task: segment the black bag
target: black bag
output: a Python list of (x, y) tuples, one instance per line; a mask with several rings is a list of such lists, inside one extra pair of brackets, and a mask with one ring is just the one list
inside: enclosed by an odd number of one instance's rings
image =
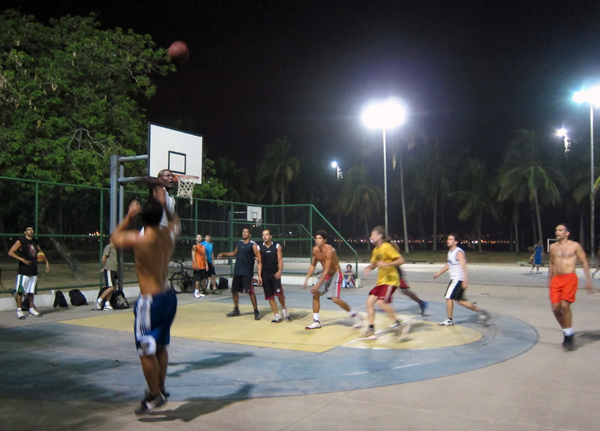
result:
[(220, 276), (218, 284), (218, 289), (220, 290), (224, 290), (229, 288), (229, 286), (228, 279), (225, 278)]
[(59, 290), (55, 292), (55, 298), (53, 306), (54, 308), (59, 307), (68, 307), (68, 304), (64, 295), (61, 290)]
[(28, 311), (29, 309), (29, 295), (27, 294), (23, 294), (22, 297), (23, 297), (22, 302), (21, 310), (24, 311)]
[(87, 299), (79, 289), (73, 289), (69, 291), (69, 295), (71, 303), (74, 306), (81, 306), (88, 305)]
[(130, 308), (130, 306), (122, 291), (118, 290), (115, 290), (112, 295), (111, 300), (110, 302), (112, 307), (115, 309), (126, 309)]
[(100, 297), (108, 288), (109, 287), (105, 286), (100, 289), (98, 294), (97, 299), (101, 298)]

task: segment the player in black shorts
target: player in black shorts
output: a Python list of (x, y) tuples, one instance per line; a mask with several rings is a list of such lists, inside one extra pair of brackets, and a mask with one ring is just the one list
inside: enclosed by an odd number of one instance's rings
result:
[(218, 259), (225, 257), (236, 257), (232, 285), (232, 296), (234, 304), (234, 310), (226, 315), (229, 317), (240, 316), (241, 314), (238, 307), (239, 299), (239, 293), (248, 293), (254, 309), (254, 314), (255, 320), (260, 320), (260, 314), (257, 308), (257, 303), (252, 280), (254, 273), (254, 267), (255, 257), (260, 263), (260, 254), (256, 245), (250, 238), (250, 229), (244, 228), (242, 232), (242, 240), (238, 242), (236, 248), (231, 252), (226, 252), (218, 254)]
[[(284, 319), (291, 322), (291, 319), (285, 305), (285, 298), (281, 282), (281, 275), (283, 267), (282, 248), (279, 243), (272, 243), (272, 235), (269, 229), (262, 231), (263, 244), (257, 246), (259, 250), (261, 258), (258, 264), (258, 284), (263, 286), (265, 296), (265, 300), (269, 301), (271, 307), (274, 314), (274, 318), (271, 323), (281, 323)], [(278, 297), (282, 308), (282, 315), (278, 314), (277, 303), (274, 297)]]

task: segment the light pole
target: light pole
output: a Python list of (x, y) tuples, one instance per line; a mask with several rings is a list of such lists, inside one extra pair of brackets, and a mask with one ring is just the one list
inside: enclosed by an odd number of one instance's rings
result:
[[(372, 105), (365, 109), (362, 117), (364, 122), (368, 127), (382, 129), (383, 141), (384, 186), (384, 196), (385, 228), (389, 236), (388, 217), (388, 203), (387, 180), (386, 136), (386, 129), (390, 129), (398, 126), (404, 122), (405, 116), (405, 111), (403, 107), (393, 99)], [(404, 238), (406, 254), (409, 253), (406, 221), (404, 207), (403, 205), (404, 231)]]
[(335, 161), (331, 163), (331, 167), (336, 168), (336, 176), (337, 180), (339, 180), (343, 178), (343, 174), (340, 167), (337, 163), (336, 161)]
[(593, 263), (595, 255), (595, 240), (594, 242), (595, 231), (594, 227), (595, 223), (595, 209), (594, 176), (594, 150), (593, 127), (593, 121), (594, 105), (600, 105), (600, 87), (596, 87), (588, 91), (582, 90), (574, 94), (573, 99), (576, 103), (588, 103), (590, 107), (590, 191), (591, 213), (590, 239), (591, 257), (591, 262)]

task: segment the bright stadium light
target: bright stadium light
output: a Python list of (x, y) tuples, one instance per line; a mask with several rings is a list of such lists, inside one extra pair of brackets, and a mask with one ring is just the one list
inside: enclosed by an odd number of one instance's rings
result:
[(595, 194), (594, 185), (595, 181), (594, 174), (594, 148), (593, 123), (594, 107), (600, 106), (600, 87), (594, 87), (588, 90), (581, 90), (573, 94), (573, 100), (577, 103), (587, 103), (590, 107), (590, 200), (591, 204), (590, 237), (590, 248), (591, 260), (593, 264), (595, 254), (595, 230)]
[[(404, 123), (406, 114), (405, 108), (394, 99), (389, 99), (379, 103), (373, 104), (366, 108), (363, 112), (362, 119), (365, 125), (370, 128), (375, 128), (382, 129), (383, 133), (384, 190), (384, 198), (385, 228), (389, 236), (388, 217), (388, 204), (387, 181), (386, 143), (386, 129), (394, 128)], [(404, 191), (402, 185), (402, 199), (404, 224), (405, 244), (406, 254), (409, 254), (406, 221), (404, 206)]]

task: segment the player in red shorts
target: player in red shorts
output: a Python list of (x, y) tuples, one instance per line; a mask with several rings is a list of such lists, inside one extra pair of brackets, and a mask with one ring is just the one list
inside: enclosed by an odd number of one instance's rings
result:
[(563, 347), (568, 350), (572, 350), (574, 333), (572, 327), (572, 314), (570, 306), (575, 300), (578, 282), (575, 270), (577, 259), (581, 260), (586, 278), (586, 288), (592, 293), (592, 284), (586, 254), (579, 243), (569, 240), (570, 229), (564, 224), (558, 224), (555, 231), (557, 242), (550, 246), (550, 259), (548, 275), (548, 282), (552, 307), (554, 314), (564, 333)]
[(410, 329), (409, 321), (400, 321), (397, 317), (391, 305), (393, 292), (400, 286), (400, 280), (399, 273), (397, 268), (404, 263), (404, 260), (398, 251), (392, 244), (382, 225), (374, 228), (369, 239), (375, 246), (372, 253), (371, 264), (365, 268), (365, 276), (368, 276), (373, 269), (378, 268), (379, 270), (376, 286), (370, 291), (366, 304), (368, 312), (368, 329), (362, 338), (371, 339), (376, 339), (374, 326), (375, 304), (376, 304), (391, 317), (394, 323), (398, 328), (401, 338), (407, 335)]

